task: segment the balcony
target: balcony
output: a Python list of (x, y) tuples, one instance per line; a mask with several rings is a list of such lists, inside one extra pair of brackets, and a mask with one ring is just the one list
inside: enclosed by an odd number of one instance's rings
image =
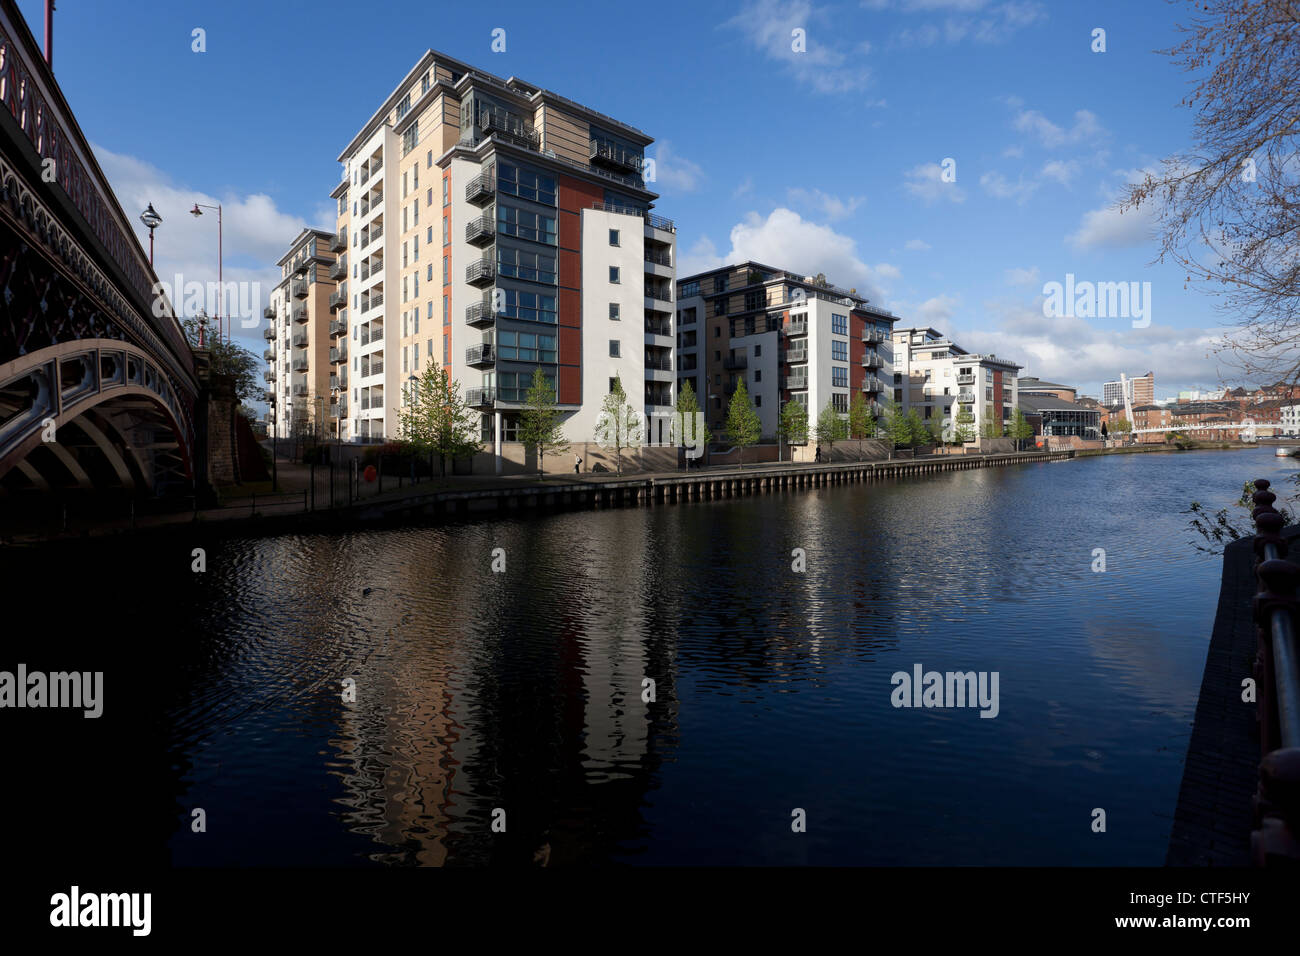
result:
[(338, 291), (332, 293), (329, 299), (329, 308), (330, 312), (335, 312), (346, 306), (347, 300), (347, 289), (341, 286)]
[(334, 235), (331, 242), (330, 249), (333, 252), (342, 252), (346, 250), (347, 246), (347, 240), (346, 231), (341, 231)]
[(276, 314), (274, 307), (268, 306), (263, 311), (264, 318), (274, 321)]
[(671, 268), (672, 264), (670, 254), (655, 252), (647, 249), (644, 253), (644, 260), (647, 262)]
[(495, 240), (495, 221), (489, 216), (484, 216), (470, 221), (466, 225), (465, 236), (468, 243), (482, 247), (491, 243)]
[(344, 255), (338, 258), (330, 269), (329, 275), (335, 279), (342, 279), (347, 277), (347, 257)]
[(339, 369), (336, 376), (339, 388), (346, 388), (348, 384), (348, 371), (345, 365)]
[(491, 387), (484, 388), (470, 388), (466, 390), (466, 402), (469, 407), (482, 407), (494, 405), (496, 398), (496, 389)]
[(962, 404), (971, 404), (975, 402), (975, 393), (967, 391), (963, 391), (958, 394), (958, 402)]
[(383, 305), (384, 297), (383, 292), (379, 291), (371, 294), (367, 299), (363, 299), (361, 303), (360, 311), (364, 313), (379, 307)]
[(293, 385), (292, 394), (296, 397), (305, 397), (308, 393), (308, 387), (304, 384)]
[(344, 322), (337, 320), (332, 320), (329, 325), (329, 337), (334, 338), (346, 334), (346, 326)]
[(792, 321), (784, 327), (785, 334), (790, 337), (807, 335), (807, 325), (806, 321)]
[(293, 322), (300, 324), (305, 324), (308, 318), (307, 311), (305, 304), (301, 304), (294, 307), (292, 314)]
[(783, 387), (788, 390), (802, 390), (807, 389), (807, 375), (785, 375), (783, 378)]
[(384, 369), (384, 362), (382, 358), (376, 358), (371, 360), (368, 366), (363, 364), (361, 372), (363, 377), (382, 374)]
[(972, 374), (959, 374), (957, 377), (957, 383), (960, 385), (973, 385), (976, 380), (976, 376)]
[(273, 328), (268, 328), (263, 331), (264, 339), (270, 341), (274, 341), (276, 337), (276, 330)]
[(656, 358), (652, 356), (645, 359), (645, 369), (655, 371), (664, 371), (669, 372), (673, 371), (672, 359), (668, 358)]
[(276, 399), (275, 392), (269, 389), (264, 392), (264, 399), (268, 404), (273, 405)]
[(481, 287), (493, 284), (495, 280), (495, 267), (493, 262), (487, 259), (481, 259), (468, 265), (466, 269), (466, 280), (469, 284)]
[(466, 186), (465, 197), (467, 201), (476, 205), (480, 205), (493, 199), (496, 193), (496, 173), (494, 165), (488, 167), (480, 174), (469, 181)]
[(276, 373), (271, 370), (267, 370), (264, 374), (264, 380), (269, 383), (276, 381)]
[(275, 362), (277, 357), (274, 349), (266, 349), (263, 353), (264, 360), (268, 362)]
[(346, 343), (339, 347), (330, 348), (329, 359), (330, 363), (336, 365), (346, 362), (347, 358), (347, 349)]
[(383, 229), (382, 225), (377, 223), (372, 225), (369, 229), (363, 232), (360, 245), (363, 249), (383, 237)]
[(867, 392), (881, 392), (885, 391), (884, 383), (878, 378), (873, 376), (865, 377), (862, 387), (862, 391)]
[(728, 356), (723, 359), (723, 365), (726, 370), (739, 370), (747, 368), (747, 356)]
[(494, 366), (495, 358), (493, 344), (487, 343), (468, 348), (466, 352), (466, 365), (477, 368), (485, 368)]
[(292, 338), (292, 344), (294, 348), (305, 348), (307, 345), (307, 336), (305, 332), (298, 332)]
[(305, 298), (308, 293), (308, 283), (304, 280), (294, 279), (291, 283), (291, 294), (296, 298)]
[(467, 325), (477, 328), (485, 328), (494, 325), (495, 319), (490, 299), (486, 299), (471, 304), (466, 308), (465, 319)]
[(343, 418), (348, 416), (348, 402), (345, 396), (340, 396), (340, 400), (337, 404), (338, 413), (337, 417)]
[(865, 343), (870, 344), (880, 344), (886, 341), (887, 337), (883, 331), (878, 329), (867, 329), (863, 332), (861, 340)]
[(786, 364), (797, 364), (807, 362), (808, 353), (805, 342), (800, 344), (804, 347), (793, 349), (786, 350), (784, 360)]
[(641, 155), (613, 144), (592, 139), (589, 146), (589, 158), (592, 163), (602, 165), (619, 171), (637, 173), (641, 171), (644, 161)]
[(308, 361), (305, 356), (293, 359), (292, 367), (294, 372), (306, 372), (308, 369)]
[(864, 355), (861, 364), (865, 368), (877, 369), (883, 367), (883, 362), (877, 354), (870, 352)]

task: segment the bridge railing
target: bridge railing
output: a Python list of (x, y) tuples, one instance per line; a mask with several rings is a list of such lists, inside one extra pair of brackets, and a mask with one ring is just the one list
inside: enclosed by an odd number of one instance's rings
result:
[(1253, 602), (1258, 639), (1254, 673), (1261, 752), (1258, 789), (1254, 801), (1255, 825), (1251, 840), (1252, 857), (1257, 865), (1300, 864), (1300, 644), (1297, 640), (1297, 615), (1300, 611), (1296, 593), (1300, 580), (1300, 566), (1288, 560), (1289, 542), (1281, 533), (1285, 519), (1273, 506), (1276, 498), (1267, 479), (1256, 479), (1252, 515), (1256, 528), (1254, 540), (1258, 589)]

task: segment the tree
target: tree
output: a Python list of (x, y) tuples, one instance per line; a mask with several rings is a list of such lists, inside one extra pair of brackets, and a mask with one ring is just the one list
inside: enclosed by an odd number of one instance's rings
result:
[(460, 396), (460, 384), (452, 379), (446, 369), (428, 364), (414, 387), (407, 403), (399, 411), (399, 433), (403, 440), (422, 452), (439, 454), (440, 474), (446, 477), (446, 460), (467, 457), (480, 451), (482, 447), (480, 418), (479, 413), (470, 408)]
[(1028, 422), (1020, 408), (1016, 408), (1013, 413), (1012, 422), (1008, 433), (1016, 442), (1015, 446), (1018, 451), (1023, 448), (1022, 442), (1033, 437), (1034, 433), (1032, 424)]
[(815, 428), (816, 439), (819, 445), (824, 444), (828, 446), (825, 460), (829, 462), (832, 458), (834, 443), (847, 437), (848, 431), (848, 424), (829, 398), (827, 404), (819, 414)]
[(887, 398), (884, 403), (884, 409), (882, 421), (886, 439), (890, 442), (892, 448), (905, 447), (909, 445), (911, 434), (911, 429), (906, 417), (894, 400)]
[(729, 403), (726, 430), (729, 440), (740, 449), (740, 462), (743, 470), (743, 455), (745, 449), (757, 443), (761, 434), (761, 419), (750, 400), (744, 380), (740, 378), (737, 382), (737, 387)]
[(963, 443), (974, 441), (975, 437), (974, 423), (975, 419), (973, 413), (963, 406), (956, 416), (954, 432), (954, 441)]
[[(267, 388), (258, 383), (259, 360), (250, 352), (232, 340), (228, 342), (220, 338), (213, 339), (212, 329), (207, 329), (204, 347), (209, 352), (209, 370), (213, 375), (230, 377), (233, 382), (235, 396), (238, 401), (245, 403), (264, 400), (264, 394)], [(193, 349), (199, 348), (199, 323), (194, 317), (181, 318), (182, 329), (188, 342)]]
[(854, 393), (850, 402), (848, 422), (848, 429), (849, 437), (858, 441), (859, 459), (861, 461), (861, 441), (869, 437), (873, 430), (873, 421), (864, 395), (860, 391)]
[(913, 448), (930, 443), (931, 435), (925, 421), (916, 408), (910, 408), (905, 420), (907, 431), (907, 446)]
[(617, 473), (621, 475), (622, 449), (631, 447), (640, 440), (640, 414), (628, 403), (626, 394), (621, 383), (621, 378), (615, 378), (612, 389), (605, 397), (602, 403), (602, 410), (595, 427), (598, 442), (606, 449), (616, 451)]
[(569, 446), (563, 435), (563, 414), (555, 407), (556, 393), (551, 381), (538, 366), (534, 372), (531, 384), (526, 396), (526, 406), (520, 417), (518, 432), (519, 440), (527, 447), (535, 449), (538, 459), (539, 475), (544, 475), (544, 457), (548, 454), (561, 454), (567, 451)]
[[(674, 432), (679, 447), (698, 449), (702, 452), (708, 445), (711, 439), (711, 434), (703, 418), (699, 404), (690, 379), (686, 379), (681, 388), (674, 410)], [(689, 468), (689, 458), (687, 462)]]
[(1004, 427), (998, 420), (991, 419), (984, 422), (981, 426), (980, 431), (981, 437), (986, 438), (995, 438), (1004, 437)]
[(1245, 377), (1292, 382), (1300, 379), (1300, 272), (1294, 252), (1300, 242), (1300, 165), (1296, 161), (1300, 143), (1300, 16), (1294, 0), (1198, 0), (1189, 11), (1181, 43), (1161, 52), (1197, 78), (1195, 87), (1180, 105), (1196, 109), (1192, 150), (1168, 157), (1129, 187), (1116, 206), (1122, 212), (1146, 212), (1152, 216), (1161, 242), (1157, 261), (1174, 260), (1189, 278), (1221, 298), (1221, 307), (1237, 316), (1237, 328), (1225, 335), (1218, 350), (1232, 352), (1231, 363), (1240, 367)]
[(808, 415), (806, 406), (801, 402), (791, 399), (783, 406), (778, 422), (778, 428), (779, 436), (789, 444), (804, 444), (808, 441), (809, 427)]
[(1111, 433), (1127, 433), (1132, 431), (1132, 424), (1126, 419), (1121, 418), (1116, 420), (1110, 427)]

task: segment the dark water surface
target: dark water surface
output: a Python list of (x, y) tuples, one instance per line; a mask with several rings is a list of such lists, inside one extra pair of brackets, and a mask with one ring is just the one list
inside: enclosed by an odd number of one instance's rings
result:
[[(1094, 458), (718, 501), (396, 530), (229, 541), (209, 548), (205, 575), (188, 573), (188, 548), (133, 555), (115, 572), (142, 583), (152, 661), (131, 686), (137, 726), (131, 745), (101, 729), (94, 750), (118, 751), (122, 788), (138, 787), (159, 809), (156, 832), (139, 837), (177, 865), (587, 863), (832, 864), (1162, 864), (1217, 598), (1221, 560), (1192, 550), (1183, 511), (1192, 499), (1222, 507), (1248, 478), (1295, 470), (1262, 449)], [(998, 672), (999, 714), (984, 720), (976, 708), (893, 708), (891, 674), (924, 670)], [(69, 629), (91, 621), (91, 610), (72, 600), (61, 612)], [(191, 832), (191, 810), (206, 811), (208, 833)], [(356, 680), (356, 703), (341, 702), (342, 679)], [(1106, 810), (1107, 832), (1091, 832), (1093, 808)], [(806, 551), (807, 572), (791, 571), (794, 548)], [(794, 809), (806, 812), (807, 832), (791, 832)], [(642, 702), (643, 678), (655, 681), (656, 702)], [(1093, 572), (1094, 548), (1105, 548), (1106, 572)], [(495, 548), (504, 549), (505, 573), (491, 571)], [(492, 832), (495, 809), (504, 809), (506, 832)]]

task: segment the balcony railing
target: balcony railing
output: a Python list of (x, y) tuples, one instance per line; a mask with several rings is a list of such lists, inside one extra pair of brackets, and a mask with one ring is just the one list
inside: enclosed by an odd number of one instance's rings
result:
[(346, 277), (347, 273), (347, 256), (343, 255), (338, 258), (332, 266), (329, 275), (335, 279), (341, 279)]
[(879, 368), (883, 367), (883, 362), (879, 356), (870, 352), (864, 355), (861, 363), (864, 368)]
[(593, 139), (590, 143), (589, 150), (589, 160), (594, 163), (598, 162), (611, 167), (632, 172), (640, 172), (644, 163), (641, 155), (607, 142)]
[(788, 364), (796, 364), (806, 362), (808, 353), (806, 347), (802, 348), (785, 350), (785, 362)]
[(331, 320), (329, 327), (329, 334), (331, 338), (337, 338), (338, 336), (346, 334), (346, 326), (344, 322), (337, 320)]
[(382, 358), (377, 359), (372, 359), (368, 368), (363, 365), (362, 370), (362, 376), (382, 374), (384, 369), (384, 362)]
[(645, 361), (645, 369), (664, 371), (673, 371), (672, 359), (664, 358), (647, 357)]
[(481, 301), (472, 303), (466, 308), (465, 317), (466, 324), (473, 327), (481, 328), (493, 325), (495, 321), (491, 300), (485, 299)]
[(269, 404), (273, 405), (275, 401), (276, 397), (274, 390), (269, 389), (264, 392), (264, 400)]
[(472, 367), (487, 367), (495, 364), (495, 358), (493, 344), (486, 343), (468, 348), (466, 352), (466, 364)]
[(957, 377), (957, 382), (959, 385), (968, 384), (966, 385), (974, 384), (976, 380), (976, 376), (972, 374), (959, 374)]
[(347, 300), (347, 289), (341, 286), (338, 291), (332, 293), (329, 299), (329, 311), (334, 312), (346, 306)]
[(305, 324), (308, 318), (307, 311), (305, 304), (301, 304), (294, 307), (292, 314), (293, 322), (300, 324)]
[(305, 332), (298, 332), (292, 338), (292, 344), (294, 348), (305, 348), (307, 344), (307, 336)]
[(481, 246), (486, 245), (494, 241), (496, 231), (494, 219), (488, 216), (483, 216), (467, 222), (465, 233), (466, 241), (471, 244)]
[(495, 196), (497, 184), (495, 166), (491, 165), (467, 183), (465, 197), (468, 202), (479, 204)]
[(384, 297), (383, 292), (372, 293), (367, 299), (362, 300), (360, 311), (364, 313), (383, 305)]
[(647, 250), (643, 253), (645, 261), (667, 267), (671, 267), (672, 264), (670, 255), (666, 253), (660, 253)]
[(265, 361), (274, 362), (277, 357), (275, 350), (271, 349), (265, 349), (263, 355)]
[(484, 388), (469, 388), (466, 392), (466, 401), (468, 406), (473, 407), (477, 407), (490, 406), (494, 404), (496, 399), (496, 389), (491, 387)]
[(660, 321), (652, 319), (646, 319), (645, 324), (645, 333), (650, 334), (668, 337), (672, 335), (672, 330), (671, 323), (667, 321)]
[(481, 259), (469, 264), (466, 269), (466, 282), (478, 286), (485, 286), (495, 281), (495, 267), (493, 261), (486, 259)]
[(747, 356), (728, 356), (723, 359), (723, 365), (726, 370), (738, 370), (747, 368)]
[(306, 372), (308, 369), (308, 361), (306, 357), (301, 357), (294, 359), (292, 364), (294, 372)]
[(336, 365), (347, 361), (347, 349), (346, 344), (339, 347), (330, 348), (330, 363)]
[(783, 328), (787, 336), (799, 336), (807, 334), (807, 326), (806, 321), (792, 321)]
[(273, 328), (264, 329), (263, 335), (265, 340), (271, 341), (275, 340), (276, 336), (276, 330)]
[(301, 385), (294, 385), (292, 389), (292, 394), (296, 397), (303, 397), (307, 395), (308, 389), (306, 385), (299, 384)]
[(808, 388), (806, 375), (785, 375), (783, 379), (784, 388), (791, 390), (799, 390)]
[(975, 393), (967, 391), (963, 391), (958, 393), (958, 402), (962, 404), (971, 404), (975, 402)]
[(862, 335), (862, 342), (869, 344), (880, 344), (886, 341), (887, 337), (885, 333), (878, 329), (866, 329)]
[(884, 383), (878, 378), (873, 376), (869, 376), (864, 379), (862, 387), (863, 392), (883, 392), (885, 389)]
[(383, 227), (379, 224), (374, 224), (362, 234), (361, 247), (365, 248), (383, 236)]
[(267, 382), (274, 382), (277, 376), (275, 372), (271, 370), (264, 371), (264, 380)]
[(298, 280), (296, 279), (291, 281), (291, 294), (296, 298), (305, 298), (308, 293), (308, 283), (304, 280)]
[(264, 318), (274, 321), (276, 315), (276, 310), (272, 307), (268, 306), (263, 311)]
[[(675, 233), (675, 225), (673, 221), (656, 215), (646, 210), (596, 201), (591, 204), (591, 208), (612, 213), (637, 216), (643, 218), (649, 225), (661, 230)], [(644, 189), (644, 184), (638, 183)]]
[(346, 250), (347, 246), (347, 240), (346, 231), (341, 231), (333, 236), (330, 247), (331, 251), (336, 252), (341, 252)]

